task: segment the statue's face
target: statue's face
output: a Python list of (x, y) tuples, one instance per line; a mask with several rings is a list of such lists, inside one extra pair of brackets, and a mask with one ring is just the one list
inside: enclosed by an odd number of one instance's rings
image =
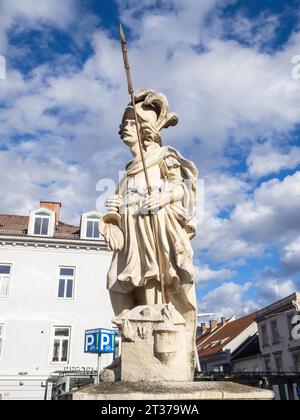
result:
[[(125, 111), (119, 133), (123, 142), (129, 146), (135, 144), (138, 140), (135, 120), (132, 106), (128, 106)], [(143, 124), (143, 123), (147, 122), (154, 125), (157, 120), (157, 115), (153, 108), (148, 106), (144, 106), (143, 103), (137, 103), (136, 105), (137, 115), (138, 113), (139, 124)], [(150, 135), (149, 141), (151, 141), (151, 137)]]
[(120, 134), (121, 138), (125, 144), (130, 145), (135, 144), (138, 140), (135, 120), (131, 119), (125, 119), (122, 123), (120, 127)]

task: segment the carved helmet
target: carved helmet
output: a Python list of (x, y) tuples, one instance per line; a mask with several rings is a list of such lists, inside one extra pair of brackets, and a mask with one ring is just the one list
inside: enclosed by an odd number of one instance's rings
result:
[[(136, 109), (140, 122), (145, 122), (150, 124), (158, 134), (163, 128), (167, 128), (171, 126), (176, 126), (178, 123), (178, 118), (177, 114), (173, 113), (169, 113), (169, 105), (167, 97), (164, 94), (156, 92), (150, 89), (146, 89), (135, 92)], [(133, 106), (132, 101), (127, 107), (124, 114), (123, 118), (123, 122), (127, 119), (133, 119)]]

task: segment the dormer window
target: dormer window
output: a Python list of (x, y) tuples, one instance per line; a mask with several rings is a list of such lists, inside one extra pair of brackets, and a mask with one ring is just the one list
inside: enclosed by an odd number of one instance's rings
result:
[(89, 217), (87, 218), (86, 227), (86, 237), (88, 238), (92, 238), (94, 239), (99, 238), (100, 234), (98, 224), (99, 226), (99, 218), (93, 217)]
[(34, 236), (47, 237), (53, 237), (55, 232), (55, 212), (47, 209), (48, 208), (41, 208), (30, 212), (29, 224), (28, 229), (28, 235)]
[(48, 213), (44, 212), (39, 212), (37, 213), (36, 213), (34, 225), (34, 235), (44, 236), (48, 236), (49, 234), (50, 219), (50, 215)]
[(100, 214), (95, 212), (90, 212), (92, 213), (87, 213), (82, 215), (81, 224), (81, 238), (84, 239), (96, 240), (103, 239), (99, 231), (99, 221), (101, 216)]

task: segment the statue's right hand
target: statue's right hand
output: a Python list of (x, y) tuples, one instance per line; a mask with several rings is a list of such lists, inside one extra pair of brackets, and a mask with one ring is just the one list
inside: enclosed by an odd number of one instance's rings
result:
[(100, 230), (105, 239), (109, 245), (111, 250), (114, 251), (119, 251), (123, 249), (124, 243), (124, 236), (122, 231), (116, 224), (103, 222), (102, 224), (101, 222)]
[(122, 196), (118, 195), (115, 195), (110, 197), (106, 200), (105, 205), (106, 207), (109, 212), (114, 212), (119, 213), (120, 208), (121, 204), (122, 206), (123, 200)]

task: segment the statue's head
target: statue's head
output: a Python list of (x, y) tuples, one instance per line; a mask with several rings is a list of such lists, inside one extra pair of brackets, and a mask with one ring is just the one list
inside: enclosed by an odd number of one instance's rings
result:
[[(144, 144), (151, 143), (162, 144), (160, 132), (163, 128), (167, 128), (170, 126), (175, 126), (178, 122), (178, 117), (176, 114), (168, 112), (168, 101), (165, 95), (153, 91), (149, 89), (144, 89), (146, 90), (135, 92), (136, 108), (141, 136)], [(126, 108), (120, 128), (120, 135), (125, 144), (130, 146), (138, 141), (133, 106), (131, 102)]]

